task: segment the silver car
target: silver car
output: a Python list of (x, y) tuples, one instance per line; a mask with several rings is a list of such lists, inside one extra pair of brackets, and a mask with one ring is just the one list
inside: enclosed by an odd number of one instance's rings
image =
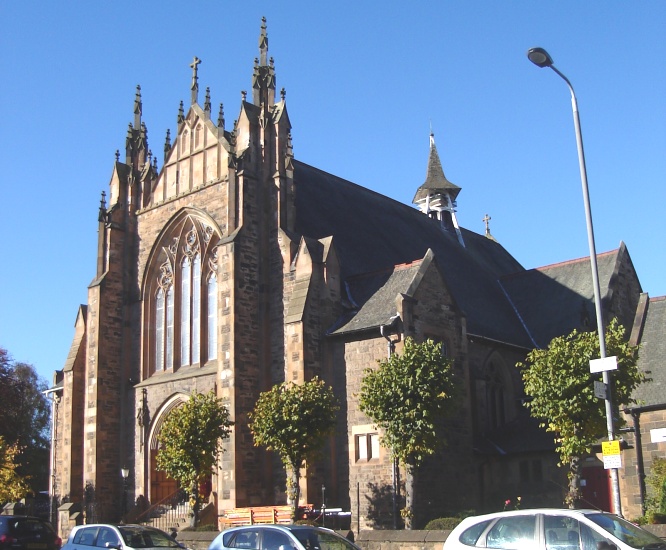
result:
[(76, 526), (71, 531), (67, 541), (61, 550), (93, 550), (93, 548), (108, 548), (118, 550), (177, 549), (186, 548), (169, 535), (158, 529), (141, 525), (128, 525), (92, 524)]
[(229, 549), (256, 550), (360, 550), (360, 548), (350, 541), (329, 529), (305, 525), (288, 525), (257, 524), (246, 526), (229, 528), (218, 535), (210, 545), (208, 550), (225, 550)]

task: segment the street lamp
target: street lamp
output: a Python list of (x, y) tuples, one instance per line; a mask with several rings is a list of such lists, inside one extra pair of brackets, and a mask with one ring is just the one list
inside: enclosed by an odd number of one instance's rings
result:
[(121, 469), (121, 474), (123, 481), (123, 489), (122, 512), (122, 520), (124, 521), (127, 511), (127, 505), (128, 483), (129, 470), (126, 466)]
[[(573, 87), (567, 77), (556, 68), (550, 55), (542, 48), (536, 47), (528, 50), (527, 56), (530, 61), (541, 68), (547, 67), (551, 69), (565, 81), (570, 91), (575, 129), (586, 219), (588, 243), (589, 247), (595, 306), (601, 359), (606, 359), (606, 349), (597, 261), (585, 162), (578, 107)], [(602, 379), (605, 386), (605, 407), (608, 437), (609, 441), (614, 440), (614, 432), (613, 415), (610, 386), (610, 374), (605, 369), (602, 373)], [(613, 505), (615, 513), (622, 516), (617, 469), (611, 468), (611, 477)]]

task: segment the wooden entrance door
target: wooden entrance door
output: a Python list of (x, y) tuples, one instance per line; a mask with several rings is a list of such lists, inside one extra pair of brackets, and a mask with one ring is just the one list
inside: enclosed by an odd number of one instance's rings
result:
[(151, 450), (151, 471), (150, 476), (151, 482), (151, 489), (150, 500), (153, 505), (160, 502), (172, 495), (178, 490), (178, 485), (176, 481), (168, 477), (165, 472), (156, 470), (156, 462), (157, 450)]

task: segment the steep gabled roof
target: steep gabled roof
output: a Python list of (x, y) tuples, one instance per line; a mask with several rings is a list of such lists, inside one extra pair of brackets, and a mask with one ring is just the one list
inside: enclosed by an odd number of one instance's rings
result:
[(499, 244), (478, 234), (462, 229), (466, 247), (461, 246), (455, 234), (441, 230), (439, 222), (409, 206), (298, 161), (294, 161), (294, 175), (296, 210), (297, 214), (295, 230), (300, 234), (316, 238), (333, 236), (340, 263), (341, 275), (345, 280), (355, 275), (377, 272), (422, 259), (428, 249), (432, 249), (438, 268), (458, 305), (466, 316), (468, 333), (528, 348), (533, 345), (498, 281), (501, 276), (523, 270), (522, 266)]
[(666, 404), (666, 296), (650, 299), (641, 338), (638, 365), (640, 370), (645, 373), (650, 382), (640, 385), (636, 390), (633, 395), (638, 407), (645, 406)]
[(366, 330), (388, 324), (396, 313), (396, 299), (398, 295), (406, 293), (417, 274), (422, 262), (417, 261), (412, 263), (398, 266), (394, 268), (352, 277), (346, 281), (349, 294), (354, 304), (358, 304), (358, 311), (350, 313), (341, 320), (341, 326), (332, 332), (338, 334)]
[[(569, 333), (575, 329), (596, 329), (596, 317), (594, 307), (594, 292), (591, 274), (591, 266), (589, 257), (578, 259), (529, 270), (502, 277), (501, 283), (522, 321), (528, 328), (535, 345), (539, 347), (546, 347), (554, 337)], [(602, 298), (608, 288), (618, 261), (619, 249), (597, 255), (597, 262)]]

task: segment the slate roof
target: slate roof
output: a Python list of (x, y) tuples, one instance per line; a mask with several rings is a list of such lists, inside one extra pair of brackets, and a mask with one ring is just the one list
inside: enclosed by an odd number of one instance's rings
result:
[[(532, 349), (533, 344), (498, 281), (501, 276), (525, 270), (500, 244), (480, 235), (461, 228), (466, 247), (461, 246), (454, 232), (443, 231), (438, 221), (432, 219), (412, 207), (298, 161), (294, 161), (295, 196), (297, 217), (295, 229), (299, 234), (318, 239), (331, 236), (339, 258), (343, 281), (355, 275), (373, 273), (422, 259), (429, 248), (433, 250), (438, 267), (460, 308), (467, 317), (468, 333)], [(395, 314), (393, 298), (381, 313), (373, 310), (374, 321), (378, 326), (381, 319)], [(367, 291), (367, 298), (374, 293)]]
[(455, 200), (461, 189), (460, 187), (454, 184), (447, 179), (444, 173), (438, 153), (434, 141), (434, 136), (431, 134), (431, 142), (425, 182), (419, 187), (412, 202), (416, 203), (426, 198), (429, 193), (440, 193), (450, 195), (451, 199)]
[(643, 329), (638, 364), (640, 370), (645, 373), (652, 381), (640, 385), (634, 393), (634, 397), (637, 401), (636, 407), (666, 404), (666, 296), (650, 299), (648, 307), (647, 315)]
[(396, 311), (395, 299), (400, 293), (406, 293), (419, 270), (422, 262), (418, 261), (411, 264), (401, 265), (391, 269), (350, 278), (347, 282), (350, 294), (355, 304), (361, 304), (356, 314), (351, 313), (340, 320), (341, 325), (332, 332), (339, 333), (352, 332), (389, 324)]
[[(514, 305), (518, 314), (528, 328), (535, 347), (545, 348), (554, 337), (570, 333), (574, 328), (579, 330), (585, 326), (584, 319), (588, 320), (590, 328), (596, 329), (596, 316), (594, 306), (594, 291), (592, 282), (590, 261), (588, 257), (511, 274), (501, 278), (501, 284)], [(597, 255), (598, 274), (603, 298), (604, 290), (608, 288), (618, 260), (618, 250)]]

